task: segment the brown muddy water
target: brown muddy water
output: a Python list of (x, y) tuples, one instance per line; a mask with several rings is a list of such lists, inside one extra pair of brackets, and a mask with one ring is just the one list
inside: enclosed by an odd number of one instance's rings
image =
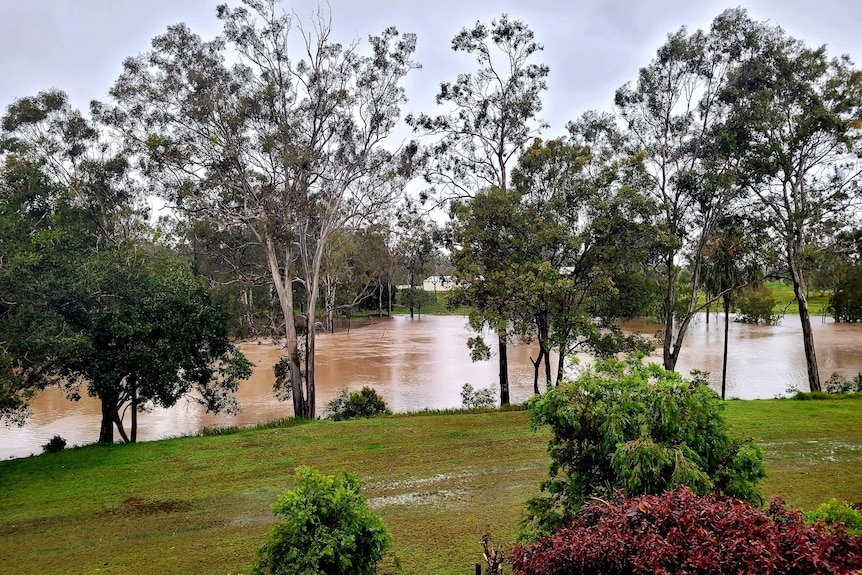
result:
[[(317, 415), (343, 386), (356, 391), (365, 385), (374, 387), (396, 412), (460, 407), (462, 386), (469, 381), (474, 388), (498, 386), (496, 351), (491, 361), (472, 363), (465, 343), (471, 335), (462, 316), (425, 316), (420, 319), (398, 316), (388, 319), (353, 320), (350, 333), (341, 325), (336, 332), (318, 335), (317, 374)], [(786, 317), (780, 325), (770, 326), (731, 323), (730, 330), (727, 396), (744, 399), (769, 398), (784, 395), (790, 387), (808, 390), (799, 318)], [(257, 366), (251, 379), (241, 384), (238, 395), (243, 411), (237, 416), (205, 414), (196, 404), (183, 400), (172, 409), (157, 409), (139, 416), (138, 440), (143, 441), (197, 433), (206, 426), (248, 425), (292, 415), (291, 405), (276, 400), (272, 393), (273, 375), (272, 366), (281, 353), (278, 344), (268, 339), (241, 343), (240, 348)], [(0, 427), (0, 459), (25, 456), (41, 452), (41, 446), (57, 433), (66, 439), (70, 446), (93, 442), (98, 438), (100, 410), (98, 402), (89, 396), (72, 403), (55, 390), (43, 392), (32, 403), (32, 416), (25, 427)], [(820, 372), (825, 381), (834, 371), (849, 378), (862, 370), (862, 325), (838, 324), (815, 318), (814, 329)], [(709, 370), (711, 385), (719, 390), (722, 359), (723, 317), (711, 316), (708, 325), (703, 314), (690, 327), (677, 369), (686, 375), (691, 369)], [(531, 396), (533, 371), (529, 357), (536, 354), (534, 346), (520, 345), (509, 348), (511, 401), (522, 402)], [(625, 330), (653, 335), (661, 326), (637, 321), (625, 323)]]

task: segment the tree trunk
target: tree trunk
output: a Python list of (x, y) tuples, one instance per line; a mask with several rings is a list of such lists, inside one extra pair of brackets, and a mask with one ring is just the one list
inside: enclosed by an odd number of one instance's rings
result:
[(98, 442), (112, 444), (114, 441), (113, 433), (114, 423), (114, 412), (115, 414), (114, 402), (102, 398), (101, 405), (101, 418), (99, 439)]
[(559, 353), (556, 382), (556, 385), (559, 385), (563, 378), (564, 374), (565, 351), (566, 347), (566, 343), (561, 343), (559, 347)]
[(533, 380), (534, 388), (534, 394), (537, 395), (540, 393), (538, 386), (539, 368), (541, 362), (542, 356), (541, 347), (539, 353), (535, 362), (531, 357), (529, 358), (534, 368), (534, 382)]
[(498, 334), (499, 352), (499, 371), (500, 389), (501, 405), (507, 405), (510, 403), (508, 375), (507, 354), (507, 339), (505, 333)]
[(289, 251), (286, 255), (284, 276), (280, 273), (279, 268), (278, 255), (270, 238), (266, 238), (265, 247), (272, 278), (275, 286), (280, 306), (285, 319), (285, 331), (287, 342), (286, 347), (292, 392), (291, 393), (295, 417), (301, 417), (304, 412), (304, 396), (301, 381), (301, 372), (299, 362), (298, 343), (293, 306), (293, 293), (289, 265), (291, 257)]
[(795, 254), (790, 259), (790, 266), (793, 282), (794, 292), (798, 302), (800, 320), (802, 326), (805, 357), (810, 391), (822, 391), (814, 344), (813, 331), (805, 291), (805, 284), (800, 259)]
[(665, 370), (674, 371), (676, 360), (676, 355), (673, 350), (674, 340), (673, 336), (675, 291), (675, 265), (674, 267), (672, 256), (668, 256), (666, 260), (665, 267), (667, 278), (666, 292), (664, 304), (665, 316), (665, 323), (663, 347), (663, 365)]
[(119, 411), (114, 411), (114, 421), (116, 425), (118, 431), (121, 437), (125, 443), (129, 443), (130, 441), (123, 427), (122, 420), (119, 415)]
[(379, 279), (377, 283), (378, 299), (378, 318), (382, 318), (383, 314), (382, 302), (383, 292), (383, 288), (382, 283)]
[(724, 317), (725, 321), (724, 328), (723, 357), (722, 373), (721, 394), (722, 400), (726, 399), (726, 378), (728, 355), (729, 325), (729, 318), (730, 304), (729, 295), (724, 295)]
[(136, 443), (137, 431), (138, 400), (136, 382), (131, 382), (131, 417), (130, 440), (132, 443)]

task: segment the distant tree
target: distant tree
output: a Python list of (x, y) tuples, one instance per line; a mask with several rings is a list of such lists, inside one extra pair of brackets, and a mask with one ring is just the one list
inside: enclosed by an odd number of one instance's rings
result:
[(435, 238), (435, 227), (418, 216), (406, 216), (400, 224), (400, 236), (394, 249), (396, 261), (398, 265), (400, 274), (406, 281), (407, 289), (401, 289), (400, 298), (401, 303), (409, 308), (412, 319), (417, 308), (429, 301), (429, 297), (422, 288), (424, 280), (431, 272), (439, 254)]
[(769, 238), (758, 225), (757, 218), (738, 215), (724, 215), (717, 223), (716, 227), (703, 250), (703, 261), (699, 271), (704, 275), (702, 282), (708, 298), (720, 297), (724, 313), (724, 338), (721, 387), (721, 397), (725, 400), (730, 318), (730, 313), (734, 303), (738, 299), (740, 290), (763, 279), (771, 258), (770, 250), (763, 248), (769, 245)]
[[(239, 382), (251, 376), (251, 365), (227, 337), (227, 313), (213, 302), (208, 289), (191, 275), (183, 263), (167, 261), (148, 265), (133, 254), (114, 252), (100, 255), (80, 268), (83, 276), (74, 278), (70, 292), (49, 294), (51, 311), (61, 317), (62, 335), (45, 334), (58, 339), (54, 356), (47, 359), (46, 370), (58, 377), (67, 395), (74, 400), (83, 390), (102, 401), (102, 415), (99, 442), (112, 442), (114, 425), (124, 441), (136, 442), (138, 413), (153, 406), (172, 407), (182, 398), (188, 398), (201, 404), (207, 411), (236, 413), (239, 408), (234, 396)], [(127, 409), (131, 414), (130, 432), (126, 434), (123, 421)]]

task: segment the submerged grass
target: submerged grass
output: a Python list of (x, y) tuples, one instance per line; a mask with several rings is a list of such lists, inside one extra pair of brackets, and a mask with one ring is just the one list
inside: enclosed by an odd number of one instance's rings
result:
[[(472, 564), (481, 561), (480, 537), (488, 530), (497, 541), (513, 542), (525, 500), (538, 493), (538, 484), (548, 474), (547, 433), (530, 431), (527, 412), (431, 413), (339, 422), (277, 422), (254, 429), (234, 429), (202, 436), (131, 445), (93, 446), (0, 463), (0, 573), (247, 573), (274, 520), (269, 506), (290, 483), (296, 465), (311, 465), (328, 474), (348, 470), (365, 482), (364, 493), (393, 534), (393, 548), (405, 573), (462, 574), (472, 572)], [(784, 494), (789, 503), (809, 509), (833, 497), (857, 503), (862, 499), (862, 401), (728, 401), (726, 415), (736, 435), (753, 437), (764, 449), (769, 477), (763, 485), (767, 495)], [(397, 572), (392, 556), (381, 566), (384, 573)]]

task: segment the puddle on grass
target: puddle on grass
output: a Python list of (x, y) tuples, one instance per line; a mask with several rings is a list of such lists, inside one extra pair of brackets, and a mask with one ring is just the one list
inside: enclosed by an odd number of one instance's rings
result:
[(370, 489), (381, 490), (393, 490), (418, 487), (420, 486), (431, 485), (445, 481), (458, 480), (465, 479), (477, 475), (473, 472), (456, 473), (440, 474), (431, 477), (396, 481), (384, 481), (372, 482), (365, 485)]
[(808, 465), (817, 465), (820, 461), (839, 462), (862, 461), (862, 444), (848, 443), (840, 441), (818, 440), (799, 440), (795, 441), (769, 442), (758, 444), (762, 448), (769, 448), (781, 446), (797, 446), (797, 458), (800, 463), (807, 459)]
[(440, 490), (432, 492), (420, 492), (406, 493), (389, 496), (376, 497), (368, 500), (368, 505), (373, 509), (377, 509), (388, 506), (401, 505), (438, 505), (442, 504), (453, 503), (453, 499), (460, 501), (465, 492), (461, 490)]

